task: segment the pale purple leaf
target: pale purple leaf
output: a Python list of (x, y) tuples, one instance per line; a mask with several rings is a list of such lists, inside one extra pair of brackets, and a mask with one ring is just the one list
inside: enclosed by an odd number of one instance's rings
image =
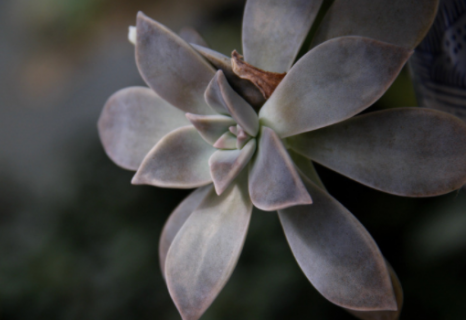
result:
[(243, 21), (242, 39), (245, 61), (261, 69), (272, 72), (282, 73), (288, 71), (294, 61), (299, 50), (308, 33), (322, 3), (322, 0), (296, 0), (280, 1), (258, 0), (248, 0), (246, 4)]
[(409, 57), (411, 53), (403, 48), (361, 37), (343, 37), (328, 41), (310, 51), (296, 63), (279, 85), (261, 110), (259, 116), (263, 124), (272, 128), (282, 138), (327, 126), (342, 121), (355, 115), (369, 106), (381, 97), (394, 80)]
[(227, 116), (221, 115), (198, 115), (187, 113), (186, 116), (198, 131), (199, 133), (208, 143), (213, 144), (226, 132), (228, 132), (230, 126), (237, 124), (232, 118)]
[(297, 206), (286, 209), (279, 210), (279, 217), (289, 244), (297, 262), (306, 276), (316, 289), (326, 298), (333, 303), (342, 307), (362, 311), (397, 310), (397, 305), (388, 270), (383, 257), (371, 236), (353, 215), (332, 197), (309, 180), (302, 177), (308, 191), (312, 196), (314, 202), (310, 205)]
[(199, 319), (225, 285), (231, 275), (236, 264), (243, 246), (249, 223), (252, 210), (252, 205), (247, 192), (246, 178), (242, 175), (219, 197), (213, 189), (198, 207), (190, 216), (176, 236), (168, 252), (165, 267), (166, 280), (170, 294), (181, 315), (184, 320), (195, 320)]
[(112, 95), (108, 100), (102, 112), (98, 122), (98, 128), (101, 141), (107, 154), (115, 163), (124, 168), (130, 170), (137, 170), (143, 159), (156, 143), (165, 135), (171, 131), (183, 126), (189, 125), (189, 121), (185, 117), (183, 112), (168, 103), (156, 95), (151, 89), (142, 87), (130, 87), (121, 90)]
[(398, 320), (400, 315), (403, 303), (403, 291), (399, 280), (395, 272), (387, 261), (387, 267), (389, 270), (390, 276), (396, 299), (398, 311), (357, 311), (348, 309), (344, 309), (359, 319), (364, 320)]
[(208, 160), (216, 149), (207, 143), (200, 135), (193, 126), (186, 126), (173, 131), (160, 140), (144, 159), (132, 181), (133, 184), (147, 184), (161, 187), (178, 188), (191, 188), (203, 186), (211, 182), (210, 171), (208, 164)]
[(259, 128), (258, 116), (254, 109), (237, 93), (230, 86), (222, 70), (218, 70), (209, 85), (205, 94), (206, 100), (212, 108), (216, 110), (219, 113), (226, 113), (232, 116), (241, 127), (251, 136), (256, 136)]
[(397, 108), (362, 115), (333, 126), (289, 138), (288, 142), (293, 150), (333, 170), (370, 187), (389, 193), (403, 196), (420, 197), (440, 195), (458, 189), (466, 183), (466, 125), (459, 119), (449, 114), (434, 110), (421, 108)]
[(223, 71), (225, 75), (233, 89), (237, 92), (249, 103), (255, 108), (258, 109), (262, 106), (265, 101), (264, 97), (260, 91), (253, 83), (248, 80), (240, 78), (233, 70), (231, 62), (231, 58), (213, 50), (199, 45), (192, 44), (193, 47), (217, 69), (219, 69)]
[(171, 214), (167, 220), (162, 231), (159, 243), (159, 260), (162, 274), (165, 278), (165, 266), (166, 256), (171, 245), (176, 235), (191, 214), (200, 204), (209, 192), (213, 189), (213, 185), (206, 185), (208, 186), (201, 187), (195, 190), (179, 204)]
[(209, 164), (212, 178), (217, 194), (219, 195), (223, 193), (231, 183), (240, 173), (249, 162), (253, 155), (256, 148), (256, 140), (252, 139), (240, 150), (219, 150), (212, 154), (209, 160)]
[(273, 211), (292, 206), (312, 203), (312, 200), (298, 174), (291, 159), (281, 141), (279, 137), (270, 128), (262, 127), (260, 136), (258, 142), (258, 149), (252, 163), (249, 174), (249, 191), (252, 201), (257, 208), (266, 211)]
[(184, 27), (178, 33), (181, 38), (185, 41), (190, 44), (194, 44), (199, 45), (204, 47), (208, 47), (208, 45), (204, 38), (200, 35), (198, 31), (191, 27)]
[(136, 61), (140, 72), (146, 82), (160, 97), (184, 111), (199, 114), (214, 114), (213, 110), (207, 106), (204, 100), (204, 92), (215, 72), (214, 68), (206, 61), (187, 43), (183, 39), (161, 24), (149, 18), (140, 12), (137, 21)]
[(321, 23), (313, 41), (313, 45), (319, 44), (329, 39), (342, 36), (355, 35), (363, 36), (411, 49), (415, 48), (425, 36), (434, 20), (436, 14), (439, 1), (437, 0), (360, 0), (335, 0)]

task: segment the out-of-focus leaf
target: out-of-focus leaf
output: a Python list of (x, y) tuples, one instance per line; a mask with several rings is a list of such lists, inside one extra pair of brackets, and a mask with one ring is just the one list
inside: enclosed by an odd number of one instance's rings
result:
[(288, 141), (293, 150), (325, 166), (372, 188), (397, 195), (416, 197), (435, 196), (456, 190), (466, 183), (466, 125), (459, 119), (446, 113), (434, 110), (421, 108), (397, 108), (362, 115), (335, 125), (289, 138)]

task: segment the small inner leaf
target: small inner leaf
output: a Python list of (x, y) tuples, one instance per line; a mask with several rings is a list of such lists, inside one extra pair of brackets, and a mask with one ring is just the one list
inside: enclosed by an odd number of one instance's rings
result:
[(219, 150), (212, 154), (209, 160), (209, 165), (216, 192), (219, 195), (223, 193), (249, 162), (253, 155), (256, 148), (256, 140), (252, 139), (246, 144), (242, 150)]
[(213, 145), (224, 133), (228, 131), (228, 128), (236, 123), (233, 119), (227, 116), (220, 115), (204, 116), (188, 113), (186, 113), (186, 116), (191, 123), (192, 123), (204, 140)]
[(213, 146), (218, 149), (237, 149), (237, 139), (235, 135), (234, 135), (230, 132), (225, 132), (214, 144)]
[(251, 65), (244, 61), (242, 56), (235, 50), (232, 53), (232, 57), (231, 61), (233, 70), (240, 78), (249, 80), (260, 90), (265, 99), (268, 99), (272, 94), (275, 89), (284, 77), (285, 77), (286, 73), (277, 73), (265, 71)]

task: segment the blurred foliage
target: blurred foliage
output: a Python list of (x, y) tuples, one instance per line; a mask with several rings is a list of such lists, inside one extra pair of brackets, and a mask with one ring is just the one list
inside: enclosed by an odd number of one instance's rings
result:
[[(158, 240), (164, 223), (170, 213), (189, 191), (131, 186), (132, 173), (118, 168), (105, 155), (98, 139), (93, 118), (89, 126), (84, 126), (61, 146), (61, 153), (71, 168), (62, 188), (70, 191), (53, 196), (43, 197), (31, 191), (28, 183), (17, 178), (17, 172), (5, 169), (1, 171), (0, 182), (0, 320), (107, 319), (180, 319), (167, 291), (158, 263)], [(351, 211), (367, 228), (400, 277), (405, 293), (405, 305), (401, 319), (448, 320), (466, 319), (466, 310), (462, 307), (466, 297), (466, 193), (461, 191), (440, 197), (425, 199), (411, 199), (392, 196), (367, 188), (322, 167), (316, 166), (330, 193)], [(288, 247), (276, 214), (267, 212), (254, 211), (249, 233), (238, 265), (227, 285), (202, 319), (206, 320), (221, 319), (269, 320), (294, 319), (354, 319), (349, 314), (334, 306), (318, 294), (299, 269)], [(109, 11), (123, 21), (133, 21), (138, 6), (150, 8), (149, 1), (101, 0), (17, 0), (27, 2), (25, 17), (33, 28), (32, 34), (38, 46), (47, 52), (95, 32), (98, 25), (106, 25)], [(201, 31), (213, 48), (227, 54), (240, 47), (241, 18), (244, 1), (228, 1), (221, 5), (202, 0), (201, 14), (189, 22)], [(368, 112), (391, 107), (412, 106), (416, 104), (409, 75), (405, 69), (390, 89)], [(107, 27), (108, 37), (125, 38), (125, 33), (114, 33), (112, 21)], [(95, 109), (99, 111), (106, 96), (94, 96)], [(69, 71), (70, 82), (79, 78), (73, 71)], [(177, 1), (153, 1), (154, 4), (173, 2), (176, 8)], [(77, 46), (89, 46), (88, 41), (78, 41)], [(308, 38), (300, 54), (304, 54), (309, 44)], [(116, 59), (114, 68), (120, 68)]]

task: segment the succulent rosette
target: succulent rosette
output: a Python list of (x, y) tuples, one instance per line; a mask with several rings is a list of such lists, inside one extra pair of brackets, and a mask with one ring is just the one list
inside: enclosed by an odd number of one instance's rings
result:
[(98, 124), (100, 136), (107, 154), (119, 166), (136, 172), (132, 182), (170, 188), (197, 188), (171, 214), (162, 233), (159, 250), (161, 267), (170, 293), (184, 320), (198, 319), (214, 300), (232, 273), (243, 246), (253, 207), (266, 211), (277, 211), (286, 236), (297, 262), (314, 287), (327, 299), (363, 319), (397, 319), (402, 303), (401, 286), (372, 238), (356, 218), (326, 191), (313, 166), (312, 160), (370, 187), (393, 194), (414, 197), (440, 195), (454, 190), (466, 183), (466, 125), (455, 117), (438, 111), (418, 108), (398, 108), (355, 116), (379, 99), (394, 80), (435, 17), (437, 1), (352, 1), (336, 0), (328, 12), (314, 40), (312, 49), (294, 64), (296, 57), (323, 1), (279, 1), (247, 0), (243, 23), (243, 58), (235, 50), (231, 58), (209, 49), (198, 35), (189, 30), (180, 36), (140, 13), (133, 34), (139, 71), (149, 87), (130, 87), (117, 92), (108, 100)]

